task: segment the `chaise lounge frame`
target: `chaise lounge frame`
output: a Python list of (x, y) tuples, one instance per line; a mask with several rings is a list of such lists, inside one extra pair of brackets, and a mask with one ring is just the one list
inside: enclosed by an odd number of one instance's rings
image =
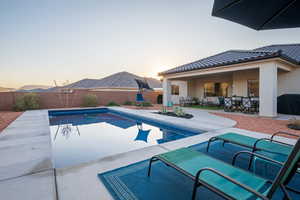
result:
[[(277, 189), (281, 188), (286, 199), (291, 199), (286, 187), (285, 187), (291, 179), (296, 172), (299, 166), (300, 158), (300, 138), (298, 140), (285, 163), (282, 166), (274, 181), (266, 180), (271, 185), (268, 191), (267, 195), (264, 195), (230, 177), (223, 174), (215, 169), (208, 167), (203, 168), (199, 169), (195, 176), (189, 173), (183, 169), (165, 159), (159, 155), (152, 157), (149, 162), (148, 177), (151, 175), (151, 171), (152, 163), (157, 161), (161, 161), (168, 166), (173, 168), (190, 178), (194, 181), (193, 191), (192, 196), (192, 200), (196, 199), (197, 188), (200, 186), (203, 186), (221, 196), (226, 199), (231, 200), (235, 198), (226, 193), (207, 183), (199, 178), (203, 171), (210, 171), (225, 179), (260, 198), (260, 199), (267, 200), (271, 199)], [(273, 162), (273, 160), (264, 156), (258, 154), (254, 155), (262, 159), (267, 160)], [(276, 161), (274, 163), (282, 164)], [(256, 177), (257, 175), (252, 174)]]

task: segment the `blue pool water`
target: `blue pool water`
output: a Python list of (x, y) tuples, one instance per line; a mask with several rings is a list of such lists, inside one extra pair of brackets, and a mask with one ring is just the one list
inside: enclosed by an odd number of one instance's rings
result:
[(89, 109), (91, 110), (49, 111), (50, 126), (54, 161), (55, 167), (60, 168), (74, 165), (94, 160), (121, 153), (171, 141), (199, 134), (201, 132), (190, 131), (184, 130), (161, 123), (154, 122), (150, 120), (141, 119), (133, 116), (128, 117), (123, 114), (113, 112), (108, 109)]

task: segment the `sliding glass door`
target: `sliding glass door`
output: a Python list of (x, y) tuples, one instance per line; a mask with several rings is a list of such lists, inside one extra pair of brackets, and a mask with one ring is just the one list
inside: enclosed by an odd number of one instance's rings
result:
[(228, 90), (229, 84), (225, 82), (209, 82), (204, 84), (204, 97), (208, 97), (219, 96), (227, 97), (228, 95)]

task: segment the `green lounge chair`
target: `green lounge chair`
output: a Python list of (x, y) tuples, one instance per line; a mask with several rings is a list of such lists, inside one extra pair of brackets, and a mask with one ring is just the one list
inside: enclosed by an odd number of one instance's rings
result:
[[(150, 176), (152, 163), (156, 161), (160, 161), (189, 177), (194, 181), (192, 199), (194, 200), (196, 197), (197, 188), (201, 186), (205, 187), (214, 192), (227, 199), (235, 199), (244, 200), (252, 198), (266, 200), (271, 199), (277, 189), (280, 187), (284, 194), (286, 199), (291, 199), (285, 186), (290, 180), (299, 166), (300, 158), (300, 138), (298, 140), (288, 157), (288, 158), (282, 166), (274, 181), (271, 181), (258, 176), (248, 171), (238, 168), (219, 160), (213, 158), (207, 155), (191, 149), (184, 148), (158, 155), (151, 158), (149, 163), (148, 176)], [(259, 158), (271, 161), (273, 160), (261, 155), (257, 155)]]
[[(274, 134), (269, 138), (263, 138), (259, 139), (239, 134), (235, 133), (228, 133), (210, 138), (208, 142), (207, 149), (208, 152), (210, 145), (211, 142), (218, 141), (223, 141), (223, 145), (226, 143), (230, 143), (245, 147), (252, 149), (252, 152), (259, 151), (259, 150), (264, 151), (265, 151), (276, 154), (280, 154), (286, 157), (288, 156), (291, 151), (293, 147), (294, 146), (280, 141), (274, 140), (274, 137), (278, 135), (286, 135), (299, 137), (299, 135), (283, 132), (278, 132)], [(281, 160), (282, 163), (285, 160)]]
[[(291, 151), (294, 145), (292, 145), (275, 140), (274, 138), (279, 135), (285, 135), (299, 137), (298, 135), (280, 131), (275, 133), (269, 138), (263, 138), (259, 139), (239, 134), (235, 133), (228, 133), (214, 137), (210, 138), (208, 142), (207, 149), (207, 153), (211, 142), (218, 141), (223, 141), (223, 147), (225, 143), (230, 143), (252, 149), (252, 153), (247, 151), (243, 151), (236, 153), (233, 157), (232, 164), (234, 165), (238, 156), (243, 155), (241, 154), (246, 154), (250, 155), (249, 160), (248, 166), (248, 170), (250, 170), (251, 166), (255, 167), (255, 165), (252, 165), (254, 159), (258, 157), (253, 153), (256, 151), (262, 151), (267, 152), (272, 154), (267, 154), (270, 159), (272, 159), (271, 163), (273, 162), (280, 163), (281, 166), (284, 163)], [(300, 194), (298, 190), (288, 187), (288, 189), (298, 194)], [(296, 173), (300, 174), (300, 169), (297, 169)]]

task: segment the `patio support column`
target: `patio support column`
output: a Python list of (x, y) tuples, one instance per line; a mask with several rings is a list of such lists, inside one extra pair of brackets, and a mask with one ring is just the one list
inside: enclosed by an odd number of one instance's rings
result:
[(179, 93), (180, 97), (182, 97), (186, 98), (188, 95), (188, 82), (186, 81), (181, 81), (181, 83), (179, 87)]
[(171, 101), (171, 81), (166, 78), (164, 78), (163, 81), (163, 105), (166, 106), (167, 106), (169, 101)]
[(273, 117), (277, 116), (277, 90), (278, 86), (277, 77), (277, 67), (276, 63), (269, 62), (271, 63), (262, 64), (259, 68), (259, 97), (260, 103), (259, 114), (260, 116)]

